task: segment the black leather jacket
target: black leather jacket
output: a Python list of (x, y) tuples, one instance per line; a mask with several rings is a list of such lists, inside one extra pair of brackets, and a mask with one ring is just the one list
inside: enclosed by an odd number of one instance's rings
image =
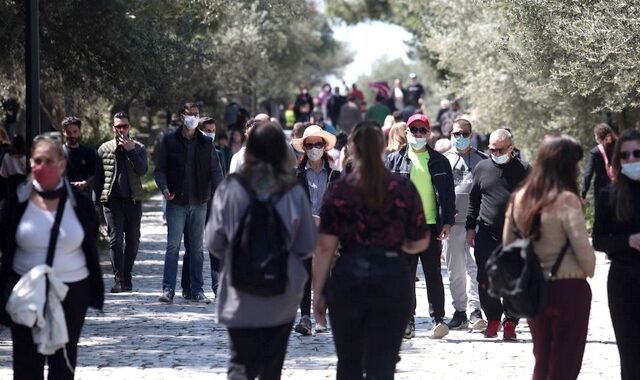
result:
[[(438, 214), (436, 220), (436, 224), (439, 235), (443, 225), (448, 224), (453, 226), (455, 222), (455, 196), (453, 176), (451, 167), (446, 157), (440, 153), (427, 146), (430, 158), (428, 164), (429, 171), (436, 196), (436, 203), (438, 210)], [(410, 177), (411, 165), (411, 160), (408, 156), (408, 145), (399, 150), (390, 154), (386, 157), (385, 165), (392, 173), (396, 173), (408, 178)]]

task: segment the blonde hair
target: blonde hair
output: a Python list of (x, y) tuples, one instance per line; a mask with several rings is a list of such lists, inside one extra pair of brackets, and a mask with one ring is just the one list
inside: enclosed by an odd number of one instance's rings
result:
[(397, 151), (403, 148), (407, 144), (406, 133), (406, 122), (399, 122), (394, 124), (393, 124), (389, 132), (388, 144), (386, 149), (388, 152)]

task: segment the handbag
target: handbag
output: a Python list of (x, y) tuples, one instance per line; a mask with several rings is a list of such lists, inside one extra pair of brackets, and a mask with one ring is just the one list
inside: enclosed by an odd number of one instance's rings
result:
[[(46, 260), (46, 265), (52, 267), (56, 244), (59, 233), (59, 229), (65, 206), (67, 195), (63, 194), (59, 199), (56, 215), (51, 229)], [(13, 288), (19, 280), (19, 278), (11, 276), (6, 282), (0, 295), (0, 322), (8, 326), (14, 325), (14, 323), (11, 319), (6, 311), (6, 306), (9, 298), (13, 292)], [(46, 280), (46, 296), (49, 292), (49, 284)], [(45, 298), (44, 311), (46, 308), (47, 298)]]
[(533, 319), (545, 309), (548, 302), (549, 279), (555, 275), (570, 244), (568, 238), (553, 266), (549, 276), (545, 276), (537, 256), (534, 251), (533, 242), (528, 238), (523, 237), (515, 222), (512, 206), (511, 218), (513, 226), (512, 230), (517, 239), (505, 246), (501, 245), (492, 252), (486, 263), (486, 268), (489, 284), (488, 291), (491, 296), (497, 298), (503, 298), (503, 302), (506, 312), (513, 317)]

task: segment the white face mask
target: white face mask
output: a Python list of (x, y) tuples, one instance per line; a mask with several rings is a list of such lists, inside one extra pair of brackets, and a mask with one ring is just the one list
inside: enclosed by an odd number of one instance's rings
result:
[(196, 128), (198, 124), (199, 118), (198, 116), (194, 116), (188, 115), (189, 116), (184, 116), (184, 125), (189, 129), (194, 129)]
[(630, 179), (634, 181), (640, 181), (640, 161), (635, 161), (637, 162), (627, 163), (622, 163), (621, 166), (621, 173)]
[(211, 138), (213, 142), (214, 140), (215, 142), (215, 132), (205, 132), (205, 135)]
[(410, 145), (412, 149), (417, 151), (422, 149), (426, 146), (427, 142), (426, 138), (416, 138), (415, 136), (409, 135), (407, 137), (407, 141), (409, 145)]
[(322, 158), (323, 152), (324, 154), (324, 149), (320, 148), (313, 148), (305, 152), (310, 161), (316, 161)]
[(496, 164), (501, 165), (506, 164), (509, 160), (509, 155), (507, 154), (505, 154), (501, 156), (496, 156), (492, 154), (491, 153), (491, 158)]

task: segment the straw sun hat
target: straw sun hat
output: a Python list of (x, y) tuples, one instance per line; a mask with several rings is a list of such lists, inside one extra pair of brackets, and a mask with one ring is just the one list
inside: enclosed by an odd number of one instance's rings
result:
[(305, 129), (302, 138), (294, 139), (292, 140), (292, 144), (295, 149), (299, 152), (303, 153), (305, 152), (303, 147), (305, 139), (312, 136), (321, 137), (325, 141), (325, 145), (324, 150), (327, 151), (331, 150), (335, 145), (336, 141), (336, 137), (332, 134), (323, 130), (322, 128), (316, 125), (311, 125)]

